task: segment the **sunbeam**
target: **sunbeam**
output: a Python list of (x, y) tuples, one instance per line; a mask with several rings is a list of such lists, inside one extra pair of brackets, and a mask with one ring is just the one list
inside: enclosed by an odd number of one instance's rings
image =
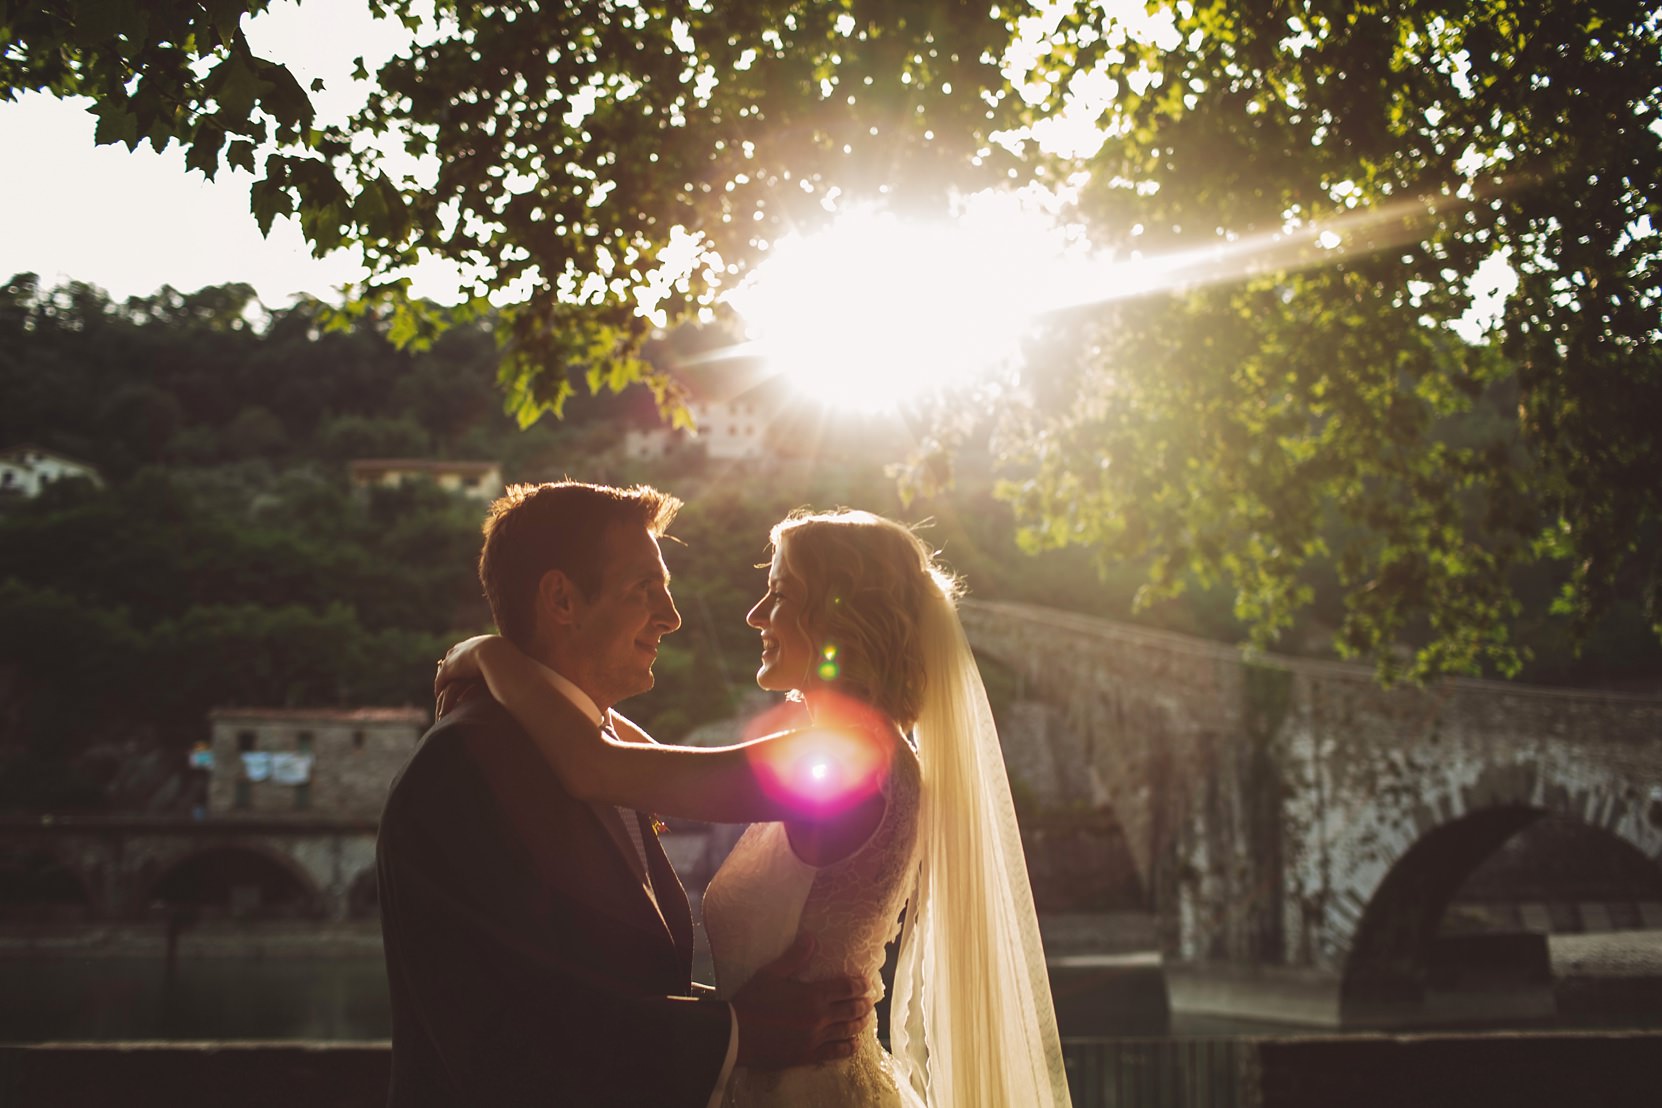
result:
[(1036, 205), (1028, 195), (988, 193), (973, 199), (954, 222), (911, 222), (881, 212), (849, 211), (819, 235), (781, 240), (728, 301), (746, 323), (750, 342), (722, 353), (760, 355), (772, 371), (788, 376), (797, 392), (830, 407), (867, 413), (900, 408), (921, 395), (960, 387), (1017, 358), (1022, 335), (1047, 313), (1329, 264), (1345, 256), (1396, 248), (1424, 238), (1426, 221), (1438, 218), (1438, 207), (1471, 202), (1447, 197), (1411, 199), (1165, 254), (1106, 257), (1092, 251), (1079, 229), (1058, 223), (1052, 206)]

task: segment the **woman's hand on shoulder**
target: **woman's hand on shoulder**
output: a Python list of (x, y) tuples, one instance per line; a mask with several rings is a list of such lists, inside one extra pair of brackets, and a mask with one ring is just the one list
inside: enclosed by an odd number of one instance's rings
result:
[(483, 682), (481, 655), (493, 649), (500, 649), (507, 642), (497, 635), (479, 635), (459, 642), (450, 648), (438, 662), (434, 682), (436, 717), (440, 718), (476, 691)]

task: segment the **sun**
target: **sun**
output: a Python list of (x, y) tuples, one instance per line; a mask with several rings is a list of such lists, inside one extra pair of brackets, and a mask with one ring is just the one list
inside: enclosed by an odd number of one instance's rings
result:
[(778, 241), (747, 281), (727, 298), (744, 321), (755, 349), (802, 394), (832, 407), (868, 412), (896, 409), (921, 396), (970, 383), (1017, 358), (1022, 335), (1035, 314), (1068, 298), (1060, 291), (1074, 265), (1059, 230), (1013, 203), (971, 208), (950, 221), (922, 222), (877, 211), (846, 211), (821, 233)]
[(1252, 274), (1328, 265), (1352, 247), (1352, 238), (1371, 250), (1399, 241), (1379, 229), (1409, 228), (1428, 202), (1411, 196), (1392, 205), (1248, 236), (1218, 236), (1152, 256), (1122, 244), (1119, 251), (1094, 249), (1081, 225), (1063, 219), (1073, 195), (1032, 187), (1012, 192), (991, 190), (964, 198), (951, 219), (918, 222), (873, 208), (844, 210), (817, 234), (782, 238), (744, 281), (724, 298), (747, 326), (746, 353), (758, 353), (774, 371), (788, 377), (797, 392), (830, 407), (870, 414), (896, 410), (927, 394), (961, 389), (1020, 359), (1023, 336), (1051, 313), (1242, 279)]

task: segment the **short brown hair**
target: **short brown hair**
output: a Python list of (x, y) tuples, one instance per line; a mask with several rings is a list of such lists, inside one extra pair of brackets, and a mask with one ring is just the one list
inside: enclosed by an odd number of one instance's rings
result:
[(615, 524), (644, 526), (653, 536), (662, 536), (683, 504), (678, 498), (646, 485), (621, 488), (571, 481), (511, 485), (491, 506), (483, 525), (484, 541), (479, 560), (479, 576), (500, 633), (525, 651), (533, 648), (535, 595), (546, 572), (556, 569), (563, 571), (587, 597), (594, 597), (604, 580), (603, 541), (608, 529)]
[(829, 512), (796, 512), (774, 526), (769, 536), (787, 571), (801, 582), (806, 593), (801, 627), (819, 651), (834, 647), (836, 682), (850, 694), (878, 708), (907, 728), (916, 722), (926, 681), (920, 627), (924, 605), (942, 598), (952, 604), (960, 592), (960, 582), (911, 529), (895, 521), (863, 511), (842, 509)]

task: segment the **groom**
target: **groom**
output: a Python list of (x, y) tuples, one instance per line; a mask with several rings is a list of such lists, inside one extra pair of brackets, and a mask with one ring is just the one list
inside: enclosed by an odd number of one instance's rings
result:
[[(441, 715), (392, 784), (379, 828), (377, 867), (393, 1022), (391, 1108), (448, 1105), (714, 1105), (734, 1065), (771, 1069), (846, 1056), (871, 1007), (858, 980), (794, 981), (811, 950), (803, 940), (725, 1003), (691, 982), (692, 928), (686, 895), (659, 845), (648, 814), (573, 800), (506, 709), (481, 692)], [(574, 728), (608, 724), (611, 705), (651, 688), (658, 641), (680, 626), (658, 544), (681, 502), (656, 490), (563, 483), (513, 487), (491, 507), (478, 570), (500, 632), (559, 676)]]

